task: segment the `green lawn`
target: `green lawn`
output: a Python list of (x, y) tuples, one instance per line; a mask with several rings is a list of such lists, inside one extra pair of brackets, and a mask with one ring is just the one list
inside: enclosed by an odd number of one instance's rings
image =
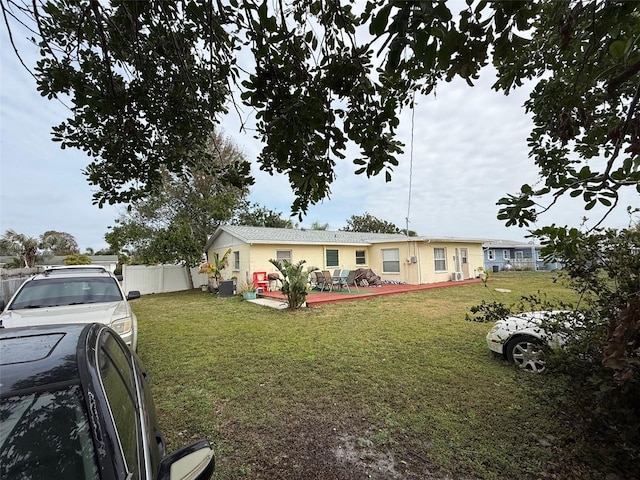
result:
[[(217, 453), (216, 479), (276, 479), (443, 478), (447, 474), (457, 478), (506, 479), (549, 478), (602, 478), (597, 462), (591, 460), (571, 417), (556, 399), (562, 383), (552, 375), (533, 376), (517, 370), (489, 353), (484, 339), (490, 325), (464, 321), (465, 313), (482, 300), (511, 304), (522, 296), (544, 292), (548, 299), (572, 300), (572, 292), (553, 280), (553, 274), (537, 272), (511, 272), (491, 275), (487, 289), (482, 283), (341, 303), (291, 312), (271, 309), (233, 298), (221, 298), (199, 291), (146, 296), (132, 304), (139, 320), (139, 355), (150, 372), (160, 420), (171, 450), (203, 436), (211, 440)], [(495, 288), (511, 289), (511, 293), (496, 293)]]

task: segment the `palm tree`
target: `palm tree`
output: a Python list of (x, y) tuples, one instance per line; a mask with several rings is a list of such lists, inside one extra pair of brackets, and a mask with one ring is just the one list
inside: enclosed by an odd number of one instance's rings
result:
[(24, 267), (31, 268), (35, 266), (36, 261), (38, 254), (38, 240), (32, 237), (17, 233), (13, 230), (7, 230), (4, 235), (0, 238), (0, 252), (1, 252), (7, 255), (14, 255), (20, 258), (20, 265), (24, 264)]

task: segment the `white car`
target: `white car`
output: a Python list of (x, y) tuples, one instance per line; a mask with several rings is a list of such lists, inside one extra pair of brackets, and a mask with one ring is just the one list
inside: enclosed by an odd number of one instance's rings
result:
[(137, 319), (127, 301), (140, 297), (140, 291), (133, 291), (125, 296), (119, 283), (114, 275), (102, 267), (90, 265), (83, 266), (52, 268), (31, 277), (23, 283), (5, 307), (0, 301), (0, 327), (15, 327), (75, 323), (90, 323), (97, 322), (107, 325), (117, 332), (134, 352), (137, 348)]
[[(546, 364), (543, 347), (546, 343), (553, 348), (562, 346), (566, 341), (566, 336), (559, 333), (547, 333), (541, 324), (544, 320), (551, 320), (557, 316), (561, 317), (569, 312), (562, 311), (537, 311), (512, 315), (496, 322), (486, 337), (487, 343), (490, 350), (503, 356), (507, 360), (528, 371), (539, 373), (546, 369)], [(563, 323), (566, 323), (566, 318), (562, 318)]]

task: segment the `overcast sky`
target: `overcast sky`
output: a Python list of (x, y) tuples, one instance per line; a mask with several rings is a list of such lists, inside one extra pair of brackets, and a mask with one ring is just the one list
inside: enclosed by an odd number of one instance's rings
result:
[[(492, 91), (493, 74), (488, 70), (473, 89), (461, 82), (440, 85), (435, 96), (417, 98), (413, 124), (411, 110), (403, 111), (398, 137), (407, 146), (390, 184), (382, 177), (369, 179), (354, 174), (352, 161), (359, 153), (352, 147), (346, 159), (338, 162), (331, 198), (310, 208), (300, 227), (309, 227), (313, 222), (328, 223), (331, 230), (343, 229), (352, 215), (370, 214), (405, 229), (407, 216), (410, 229), (423, 236), (505, 239), (524, 241), (528, 231), (506, 226), (497, 219), (497, 200), (508, 193), (517, 193), (523, 183), (536, 184), (538, 172), (529, 157), (526, 140), (532, 125), (522, 108), (529, 92), (521, 90), (508, 96)], [(69, 110), (55, 100), (50, 101), (38, 95), (34, 80), (18, 61), (3, 29), (1, 36), (0, 175), (0, 233), (10, 229), (36, 238), (47, 230), (67, 231), (75, 237), (82, 252), (88, 247), (98, 250), (107, 247), (104, 237), (124, 206), (108, 206), (101, 209), (91, 203), (93, 190), (81, 172), (91, 160), (77, 150), (62, 150), (51, 139), (51, 127), (66, 119)], [(238, 131), (239, 120), (232, 115), (220, 126), (243, 150), (249, 160), (254, 161), (253, 171), (256, 181), (249, 199), (288, 216), (293, 198), (286, 176), (267, 176), (254, 163), (262, 146), (252, 136)], [(583, 211), (581, 201), (566, 198), (541, 218), (539, 226), (553, 223), (578, 227), (583, 216), (599, 220), (602, 210)], [(625, 205), (640, 205), (637, 193), (626, 191), (618, 210), (607, 218), (606, 226), (622, 228), (629, 224)], [(28, 43), (21, 41), (21, 47), (32, 68), (36, 53)], [(413, 156), (410, 150), (413, 129)]]

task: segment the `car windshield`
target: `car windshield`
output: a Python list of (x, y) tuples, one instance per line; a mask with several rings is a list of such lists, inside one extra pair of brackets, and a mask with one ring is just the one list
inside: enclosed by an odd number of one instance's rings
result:
[(76, 277), (74, 278), (48, 278), (31, 281), (25, 283), (9, 307), (10, 310), (19, 309), (64, 306), (90, 303), (122, 301), (123, 297), (115, 279), (110, 277)]
[(7, 479), (28, 479), (33, 480), (57, 478), (74, 479), (99, 479), (99, 474), (89, 424), (80, 387), (76, 385), (63, 390), (32, 393), (2, 399), (0, 406), (0, 478)]

